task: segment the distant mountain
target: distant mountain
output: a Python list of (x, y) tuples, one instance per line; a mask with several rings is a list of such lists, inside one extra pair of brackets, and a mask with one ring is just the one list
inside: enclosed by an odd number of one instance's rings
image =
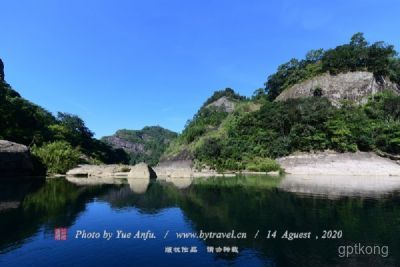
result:
[(101, 140), (116, 149), (122, 149), (130, 155), (130, 164), (135, 164), (141, 162), (145, 162), (152, 166), (156, 166), (160, 158), (171, 141), (177, 137), (177, 133), (161, 127), (159, 126), (149, 126), (144, 128), (141, 130), (133, 130), (121, 129), (111, 136), (104, 136)]

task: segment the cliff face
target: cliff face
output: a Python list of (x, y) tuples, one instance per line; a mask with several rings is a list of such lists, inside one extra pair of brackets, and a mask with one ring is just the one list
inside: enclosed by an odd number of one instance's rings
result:
[(235, 102), (225, 96), (224, 96), (206, 106), (209, 107), (215, 107), (225, 112), (231, 113), (232, 112), (235, 110)]
[(145, 153), (144, 144), (140, 143), (137, 143), (126, 140), (118, 136), (112, 135), (114, 136), (108, 136), (103, 138), (103, 141), (115, 148), (120, 148), (122, 149), (129, 154), (136, 153), (136, 154)]
[(365, 103), (368, 99), (369, 96), (386, 89), (392, 90), (398, 94), (400, 94), (400, 90), (399, 86), (387, 80), (383, 79), (381, 81), (377, 81), (372, 72), (359, 71), (355, 72), (342, 73), (337, 75), (331, 75), (327, 73), (302, 82), (294, 85), (291, 87), (283, 91), (276, 99), (278, 101), (282, 101), (293, 98), (311, 97), (315, 94), (319, 94), (329, 99), (333, 105), (338, 106), (342, 100), (350, 100), (360, 104)]
[(125, 150), (129, 155), (131, 164), (135, 164), (141, 162), (145, 162), (148, 164), (153, 166), (157, 164), (161, 156), (171, 141), (176, 138), (177, 134), (176, 133), (158, 126), (154, 126), (150, 127), (146, 127), (141, 130), (118, 130), (114, 135), (103, 137), (102, 141), (110, 145), (114, 148)]

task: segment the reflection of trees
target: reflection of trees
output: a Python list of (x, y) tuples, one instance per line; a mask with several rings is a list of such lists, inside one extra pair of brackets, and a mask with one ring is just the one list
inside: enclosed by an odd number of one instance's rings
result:
[(78, 187), (62, 179), (47, 180), (44, 185), (42, 182), (38, 190), (38, 185), (30, 187), (36, 190), (28, 190), (22, 191), (21, 188), (26, 188), (27, 184), (15, 183), (10, 190), (21, 193), (22, 192), (26, 195), (20, 198), (21, 202), (20, 206), (15, 209), (11, 209), (0, 213), (0, 236), (2, 237), (0, 241), (0, 250), (9, 244), (13, 244), (17, 247), (22, 245), (25, 239), (35, 234), (39, 228), (44, 227), (48, 233), (53, 234), (54, 227), (70, 227), (76, 219), (79, 213), (85, 210), (85, 205), (88, 200), (104, 192), (107, 188), (104, 186)]

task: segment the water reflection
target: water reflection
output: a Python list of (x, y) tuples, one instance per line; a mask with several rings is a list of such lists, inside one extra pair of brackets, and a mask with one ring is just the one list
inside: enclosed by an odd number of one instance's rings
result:
[(279, 188), (286, 191), (301, 194), (333, 198), (357, 196), (363, 197), (376, 198), (383, 197), (400, 190), (400, 177), (390, 176), (354, 176), (350, 177), (344, 176), (335, 176), (329, 175), (323, 176), (291, 175), (286, 175), (285, 177), (279, 185)]
[(180, 189), (184, 189), (189, 187), (193, 182), (193, 178), (175, 178), (167, 177), (165, 180), (165, 182), (173, 184), (176, 187)]
[(142, 194), (146, 193), (147, 190), (150, 183), (150, 179), (146, 179), (144, 178), (140, 179), (134, 178), (135, 179), (129, 178), (128, 177), (127, 181), (132, 192), (138, 194)]
[(126, 178), (108, 177), (95, 177), (93, 176), (85, 178), (81, 178), (77, 177), (67, 176), (66, 179), (70, 182), (77, 185), (98, 185), (109, 184), (113, 185), (124, 184), (126, 183)]
[[(291, 177), (242, 176), (244, 177), (196, 179), (183, 179), (177, 178), (164, 181), (152, 181), (144, 179), (115, 179), (83, 178), (50, 180), (37, 186), (3, 187), (0, 193), (2, 203), (14, 201), (19, 202), (19, 207), (7, 209), (0, 213), (0, 253), (11, 253), (29, 242), (29, 238), (44, 230), (44, 239), (52, 239), (54, 226), (72, 227), (83, 217), (95, 217), (101, 219), (104, 215), (99, 209), (99, 203), (107, 203), (115, 213), (108, 214), (112, 221), (124, 220), (118, 215), (139, 212), (138, 224), (145, 224), (147, 215), (166, 214), (176, 223), (176, 230), (180, 230), (185, 224), (191, 231), (219, 232), (227, 232), (232, 230), (245, 232), (252, 236), (259, 230), (261, 237), (236, 240), (226, 240), (210, 239), (201, 241), (206, 246), (238, 246), (247, 256), (258, 260), (262, 265), (283, 266), (330, 266), (348, 264), (356, 265), (395, 266), (400, 264), (400, 244), (398, 240), (400, 233), (400, 198), (397, 193), (380, 199), (380, 194), (367, 195), (375, 186), (368, 185), (364, 191), (344, 191), (339, 187), (331, 189), (339, 184), (337, 179), (328, 186), (318, 184), (307, 192), (304, 188), (310, 180)], [(386, 258), (370, 256), (354, 257), (349, 260), (337, 257), (337, 246), (356, 243), (389, 245), (390, 257)], [(338, 229), (343, 231), (345, 238), (333, 240), (300, 240), (290, 241), (279, 239), (274, 240), (266, 239), (267, 230), (277, 230), (279, 234), (285, 231), (321, 233), (330, 229)], [(121, 260), (133, 262), (132, 255), (144, 251), (131, 252), (127, 246), (113, 250), (113, 242), (107, 244), (107, 253), (116, 253)], [(215, 261), (224, 260), (226, 264), (240, 264), (240, 258), (245, 254), (215, 254)], [(391, 186), (396, 188), (396, 181), (384, 182), (376, 178), (378, 192), (387, 192)], [(156, 216), (152, 218), (152, 231), (163, 231), (163, 222)], [(166, 264), (177, 265), (175, 261), (162, 254), (159, 261)], [(322, 199), (321, 195), (330, 195), (333, 190), (341, 197), (337, 199)], [(192, 255), (188, 264), (209, 256), (201, 254)], [(21, 188), (27, 188), (20, 196), (16, 197), (3, 191), (23, 192)], [(92, 255), (91, 247), (80, 246), (88, 255)], [(183, 213), (184, 219), (176, 216), (176, 207)], [(98, 221), (94, 220), (87, 227), (97, 227)], [(297, 192), (307, 193), (308, 197), (298, 197)], [(102, 263), (110, 266), (111, 261)], [(364, 198), (368, 195), (375, 198)]]

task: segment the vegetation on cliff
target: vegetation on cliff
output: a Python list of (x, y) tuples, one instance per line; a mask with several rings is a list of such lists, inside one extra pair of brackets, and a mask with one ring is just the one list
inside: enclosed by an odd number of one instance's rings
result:
[[(349, 71), (368, 70), (381, 79), (389, 78), (398, 84), (400, 76), (399, 60), (392, 46), (379, 42), (369, 46), (361, 33), (353, 35), (350, 43), (327, 51), (317, 50), (309, 52), (305, 60), (300, 61), (294, 60), (279, 67), (277, 72), (269, 77), (265, 89), (258, 89), (250, 99), (238, 95), (230, 89), (216, 92), (200, 109), (196, 115), (187, 124), (181, 135), (173, 142), (164, 155), (164, 159), (174, 159), (189, 158), (194, 159), (197, 167), (207, 166), (220, 170), (273, 170), (278, 168), (271, 159), (287, 155), (296, 151), (316, 151), (330, 149), (341, 152), (352, 151), (370, 151), (379, 150), (393, 154), (400, 154), (400, 97), (389, 90), (370, 96), (368, 103), (359, 105), (344, 99), (340, 108), (333, 106), (317, 89), (312, 97), (300, 99), (290, 99), (281, 102), (272, 101), (283, 90), (294, 84), (324, 72), (335, 74)], [(235, 103), (234, 112), (228, 112), (210, 104), (224, 97)]]
[(322, 49), (312, 50), (307, 53), (305, 59), (300, 60), (295, 58), (279, 66), (276, 72), (269, 76), (265, 84), (265, 89), (268, 93), (268, 98), (273, 101), (282, 91), (291, 86), (298, 83), (326, 72), (328, 72), (334, 75), (340, 73), (352, 71), (368, 71), (373, 73), (378, 81), (387, 76), (393, 82), (400, 84), (400, 60), (398, 57), (393, 45), (388, 45), (381, 41), (370, 44), (367, 42), (362, 33), (356, 33), (351, 38), (350, 42), (325, 51)]

